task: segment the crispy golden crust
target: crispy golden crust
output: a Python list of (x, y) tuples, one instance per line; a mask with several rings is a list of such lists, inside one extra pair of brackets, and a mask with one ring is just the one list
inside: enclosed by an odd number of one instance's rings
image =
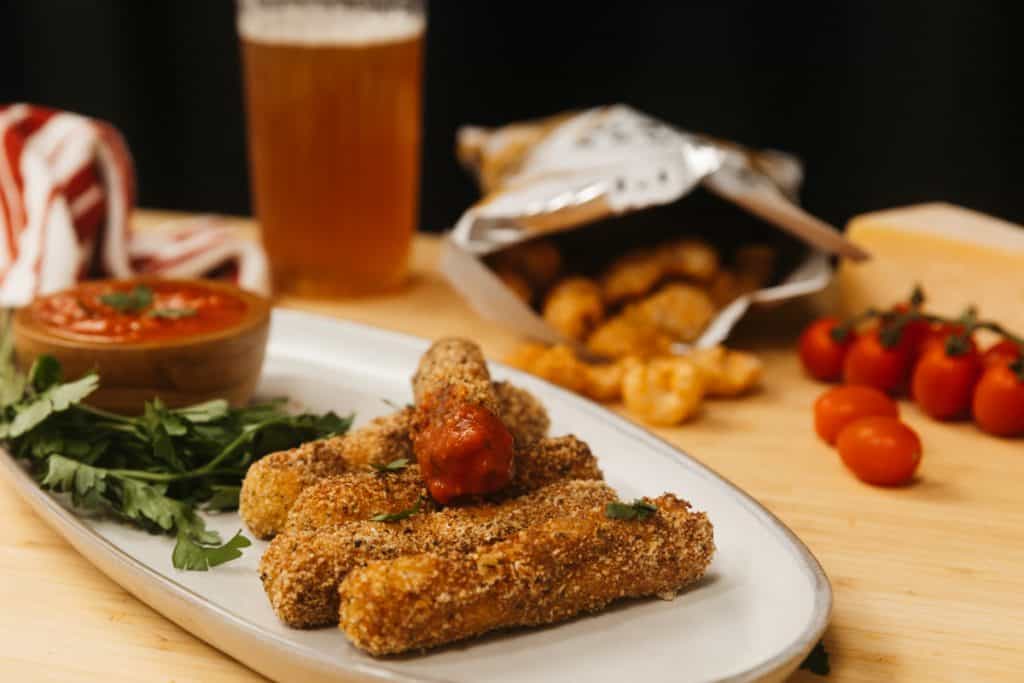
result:
[(586, 345), (589, 350), (597, 355), (609, 358), (621, 358), (629, 356), (646, 357), (665, 354), (670, 352), (673, 341), (672, 337), (664, 331), (624, 312), (603, 322), (587, 340)]
[(677, 424), (693, 416), (700, 408), (704, 395), (705, 380), (702, 372), (690, 361), (682, 357), (662, 357), (630, 367), (624, 375), (622, 390), (624, 403), (630, 413), (653, 425), (668, 426)]
[[(413, 507), (420, 499), (423, 512), (435, 511), (438, 507), (426, 498), (426, 490), (417, 465), (411, 465), (399, 472), (356, 471), (328, 478), (305, 489), (293, 505), (287, 517), (286, 531), (307, 531), (336, 527), (349, 522), (364, 521), (377, 514), (394, 514)], [(530, 492), (559, 481), (572, 480), (601, 480), (603, 476), (595, 458), (586, 443), (571, 435), (542, 440), (517, 454), (516, 475), (512, 482), (495, 497), (503, 500)]]
[(701, 240), (685, 238), (680, 240), (665, 243), (658, 246), (655, 251), (662, 264), (664, 275), (681, 277), (702, 282), (708, 282), (717, 274), (719, 266), (719, 257), (717, 252), (712, 246)]
[(499, 414), (513, 436), (517, 449), (525, 447), (545, 437), (550, 429), (550, 420), (544, 405), (529, 392), (506, 382), (494, 382), (494, 389), (499, 405)]
[(737, 397), (752, 390), (759, 384), (763, 371), (763, 364), (757, 356), (748, 352), (730, 350), (720, 346), (693, 350), (685, 358), (695, 364), (703, 375), (706, 394), (711, 397)]
[(595, 281), (584, 277), (571, 277), (562, 279), (550, 290), (545, 299), (543, 307), (543, 317), (550, 325), (568, 339), (582, 341), (604, 317), (605, 312), (601, 289)]
[(559, 481), (578, 480), (603, 480), (603, 474), (587, 443), (572, 435), (543, 439), (530, 448), (517, 454), (516, 474), (508, 487), (499, 494), (505, 497), (515, 497), (537, 490)]
[(713, 528), (703, 513), (691, 512), (687, 503), (667, 494), (653, 501), (659, 510), (646, 520), (622, 521), (607, 518), (601, 505), (584, 512), (564, 515), (532, 527), (505, 540), (462, 556), (427, 553), (374, 562), (351, 572), (339, 588), (340, 627), (354, 644), (376, 656), (429, 648), (503, 628), (555, 623), (582, 613), (597, 611), (622, 598), (656, 596), (669, 599), (704, 575), (714, 551)]
[(510, 364), (553, 383), (578, 393), (582, 393), (586, 385), (586, 377), (583, 371), (583, 363), (578, 359), (574, 350), (567, 345), (561, 344), (550, 347), (532, 343), (523, 344), (507, 359)]
[[(240, 498), (240, 514), (252, 533), (263, 539), (270, 538), (283, 529), (290, 509), (304, 489), (325, 479), (373, 464), (385, 464), (401, 458), (414, 459), (410, 436), (412, 408), (406, 408), (390, 415), (379, 417), (347, 435), (305, 444), (297, 448), (268, 455), (251, 466), (243, 483)], [(551, 423), (543, 405), (529, 392), (504, 382), (494, 384), (503, 420), (512, 434), (518, 448), (525, 448), (545, 436)]]
[(654, 250), (638, 249), (625, 254), (610, 265), (602, 275), (601, 280), (602, 291), (605, 301), (609, 304), (615, 304), (625, 300), (638, 297), (648, 293), (659, 283), (665, 274), (664, 265), (660, 257)]
[(486, 361), (479, 347), (469, 340), (458, 338), (443, 338), (434, 342), (421, 358), (419, 365), (412, 379), (414, 398), (417, 406), (430, 402), (431, 397), (451, 393), (456, 400), (480, 406), (497, 415), (499, 409), (496, 395), (493, 389)]
[(502, 539), (530, 526), (563, 514), (573, 515), (615, 499), (614, 491), (600, 481), (569, 481), (556, 483), (530, 494), (501, 503), (446, 508), (434, 514), (417, 514), (398, 522), (354, 522), (327, 530), (291, 532), (279, 535), (270, 545), (260, 562), (260, 576), (273, 609), (287, 625), (306, 628), (337, 623), (338, 597), (337, 587), (350, 570), (377, 559), (388, 559), (419, 552), (467, 552)]
[(352, 466), (363, 466), (375, 464), (385, 464), (401, 458), (413, 458), (410, 430), (413, 414), (413, 408), (405, 408), (392, 414), (376, 418), (348, 435), (344, 443), (344, 456)]
[(715, 307), (709, 295), (702, 289), (686, 284), (675, 283), (667, 285), (654, 294), (642, 300), (627, 306), (622, 315), (640, 328), (652, 329), (677, 341), (692, 341), (696, 339), (715, 315)]
[(344, 473), (355, 467), (391, 462), (396, 459), (412, 457), (409, 429), (412, 409), (404, 409), (393, 414), (377, 418), (363, 427), (348, 434), (306, 443), (296, 448), (267, 455), (250, 467), (243, 482), (240, 494), (239, 513), (251, 532), (260, 538), (270, 538), (284, 527), (289, 510), (304, 489), (326, 478)]
[(283, 527), (292, 504), (304, 488), (323, 478), (345, 472), (350, 466), (343, 453), (344, 435), (304, 444), (298, 448), (271, 454), (254, 463), (249, 469), (242, 485), (239, 502), (239, 513), (251, 532), (261, 538), (269, 538)]
[[(364, 521), (378, 514), (390, 514), (409, 509), (426, 497), (427, 493), (418, 465), (412, 465), (398, 472), (379, 472), (368, 470), (355, 471), (324, 479), (307, 488), (298, 496), (287, 517), (285, 532), (306, 531), (335, 527), (352, 521)], [(436, 509), (432, 501), (424, 500), (424, 512)]]

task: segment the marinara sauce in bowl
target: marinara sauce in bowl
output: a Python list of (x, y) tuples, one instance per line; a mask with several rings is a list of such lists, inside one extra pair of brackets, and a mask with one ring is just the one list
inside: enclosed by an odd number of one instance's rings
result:
[(94, 369), (100, 372), (100, 388), (88, 399), (93, 405), (130, 414), (141, 410), (144, 402), (158, 397), (172, 407), (223, 397), (236, 406), (249, 401), (262, 367), (269, 327), (270, 305), (266, 299), (226, 283), (213, 281), (138, 278), (82, 282), (69, 289), (40, 297), (17, 312), (14, 322), (15, 347), (18, 364), (27, 368), (40, 354), (52, 354), (61, 362), (66, 378), (73, 379)]

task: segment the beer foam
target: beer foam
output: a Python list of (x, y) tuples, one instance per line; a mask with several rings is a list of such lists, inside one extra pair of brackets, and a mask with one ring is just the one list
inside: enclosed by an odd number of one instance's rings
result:
[(238, 19), (238, 33), (246, 40), (263, 43), (310, 45), (363, 45), (398, 42), (414, 38), (423, 32), (426, 22), (422, 14), (404, 10), (375, 10), (366, 8), (311, 4), (307, 5), (260, 6), (255, 3), (243, 3)]

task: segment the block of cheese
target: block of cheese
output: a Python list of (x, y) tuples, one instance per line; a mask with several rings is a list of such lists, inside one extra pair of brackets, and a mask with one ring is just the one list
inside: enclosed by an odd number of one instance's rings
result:
[(842, 313), (850, 315), (870, 305), (887, 306), (906, 298), (915, 283), (923, 285), (928, 299), (927, 308), (941, 314), (957, 316), (971, 303), (977, 304), (981, 317), (998, 321), (1016, 333), (1024, 333), (1024, 227), (951, 204), (931, 203), (864, 214), (851, 220), (847, 229), (847, 237), (870, 253), (872, 258), (862, 263), (843, 262), (837, 277)]

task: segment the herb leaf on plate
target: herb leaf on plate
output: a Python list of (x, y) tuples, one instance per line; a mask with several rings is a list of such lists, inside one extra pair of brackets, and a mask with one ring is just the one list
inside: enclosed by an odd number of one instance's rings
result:
[(630, 503), (626, 503), (619, 501), (607, 503), (605, 509), (605, 516), (610, 519), (623, 520), (643, 520), (657, 511), (657, 507), (651, 503), (642, 499), (638, 499)]
[(251, 541), (239, 531), (228, 541), (221, 545), (206, 545), (195, 541), (187, 535), (179, 535), (177, 543), (172, 554), (172, 561), (174, 566), (179, 569), (204, 571), (241, 557), (242, 553), (241, 549), (251, 545)]
[(223, 544), (217, 532), (207, 529), (199, 508), (211, 511), (237, 509), (241, 482), (249, 466), (266, 454), (348, 431), (354, 416), (287, 412), (285, 401), (276, 400), (236, 409), (220, 399), (172, 410), (157, 399), (147, 402), (140, 416), (124, 416), (95, 408), (81, 402), (101, 385), (95, 372), (70, 382), (62, 382), (60, 365), (53, 357), (41, 356), (25, 378), (12, 362), (8, 327), (0, 339), (0, 380), (4, 381), (0, 396), (0, 440), (13, 456), (27, 462), (43, 488), (68, 495), (74, 508), (106, 514), (152, 533), (166, 534), (177, 539), (172, 559), (176, 568), (205, 570), (239, 557), (250, 541), (240, 534)]
[(370, 463), (372, 468), (380, 473), (399, 472), (404, 470), (410, 465), (410, 459), (402, 457), (404, 458), (399, 458), (385, 464)]
[(381, 513), (373, 515), (368, 520), (378, 522), (391, 523), (404, 520), (418, 513), (422, 506), (423, 500), (419, 499), (413, 506), (404, 510), (394, 513)]

